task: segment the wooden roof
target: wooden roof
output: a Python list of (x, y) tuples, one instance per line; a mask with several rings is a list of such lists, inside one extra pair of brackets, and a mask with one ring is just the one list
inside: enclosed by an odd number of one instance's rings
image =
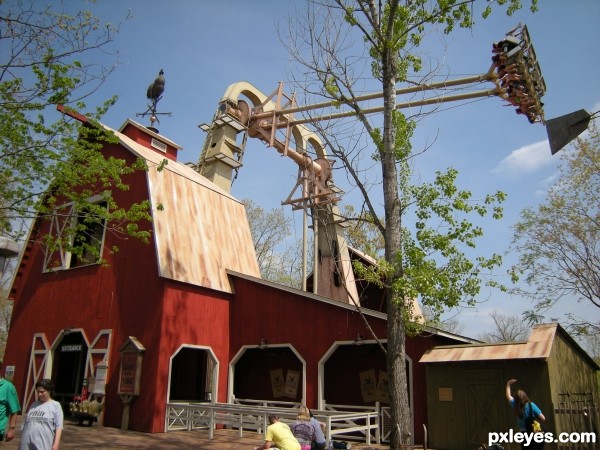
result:
[(190, 167), (177, 161), (168, 160), (163, 170), (157, 171), (158, 166), (166, 159), (163, 155), (136, 142), (118, 131), (112, 130), (119, 139), (121, 145), (137, 156), (146, 160), (148, 165), (147, 179), (153, 219), (153, 236), (157, 254), (159, 276), (170, 279), (230, 293), (232, 289), (225, 271), (230, 270), (260, 278), (260, 273), (244, 205), (228, 193), (200, 175)]
[(495, 344), (480, 344), (449, 346), (439, 346), (427, 351), (419, 361), (423, 363), (435, 363), (467, 361), (478, 361), (526, 359), (547, 359), (550, 355), (553, 343), (558, 333), (565, 337), (575, 349), (581, 353), (593, 366), (598, 367), (591, 357), (578, 345), (558, 323), (534, 325), (528, 340), (524, 342), (503, 343)]

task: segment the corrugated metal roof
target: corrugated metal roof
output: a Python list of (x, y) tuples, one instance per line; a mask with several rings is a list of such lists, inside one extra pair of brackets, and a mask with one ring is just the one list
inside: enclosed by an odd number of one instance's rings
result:
[(434, 363), (464, 361), (500, 360), (507, 359), (544, 359), (549, 357), (558, 327), (559, 326), (555, 323), (534, 326), (527, 342), (506, 343), (498, 344), (479, 344), (455, 346), (444, 346), (436, 347), (426, 352), (419, 362), (428, 363)]
[(146, 160), (149, 167), (147, 178), (152, 206), (153, 226), (160, 276), (170, 279), (230, 293), (232, 289), (225, 271), (230, 270), (260, 278), (260, 273), (244, 205), (228, 193), (200, 175), (187, 165), (170, 160), (161, 172), (156, 169), (166, 159), (162, 155), (141, 145), (119, 132), (112, 130), (119, 139), (122, 145), (136, 155)]

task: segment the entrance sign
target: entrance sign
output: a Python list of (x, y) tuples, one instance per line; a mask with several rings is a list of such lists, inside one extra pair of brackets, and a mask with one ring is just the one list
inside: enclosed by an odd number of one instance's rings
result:
[(130, 336), (120, 349), (121, 355), (121, 361), (118, 391), (118, 395), (139, 395), (140, 389), (140, 382), (144, 348), (142, 344), (135, 337)]
[(129, 416), (131, 403), (140, 392), (140, 384), (143, 355), (145, 348), (137, 338), (130, 336), (121, 347), (120, 351), (121, 355), (121, 360), (118, 390), (118, 394), (121, 398), (123, 405), (123, 409), (121, 429), (126, 431), (128, 428)]

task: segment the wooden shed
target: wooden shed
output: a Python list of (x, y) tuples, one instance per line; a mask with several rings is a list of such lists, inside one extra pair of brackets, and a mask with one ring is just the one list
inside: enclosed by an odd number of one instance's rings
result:
[[(508, 379), (518, 379), (512, 390), (522, 389), (541, 409), (546, 418), (545, 430), (557, 434), (564, 432), (585, 432), (599, 428), (598, 417), (598, 389), (596, 373), (600, 368), (594, 361), (558, 323), (551, 323), (534, 326), (527, 342), (443, 346), (428, 350), (419, 361), (426, 365), (427, 402), (429, 432), (429, 447), (441, 450), (474, 450), (487, 440), (488, 432), (505, 432), (512, 428), (517, 432), (515, 415), (505, 399), (505, 387)], [(571, 448), (567, 443), (545, 444), (547, 449)], [(505, 444), (506, 449), (519, 449), (521, 444)]]

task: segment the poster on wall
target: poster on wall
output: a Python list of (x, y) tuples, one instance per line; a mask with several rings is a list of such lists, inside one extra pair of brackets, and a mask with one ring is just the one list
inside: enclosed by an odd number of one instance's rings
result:
[(371, 369), (359, 373), (362, 396), (365, 403), (377, 401), (377, 381), (376, 376), (375, 369)]
[(299, 383), (300, 373), (299, 371), (292, 370), (288, 370), (286, 375), (285, 388), (285, 396), (294, 399), (296, 398)]
[(139, 371), (138, 366), (138, 354), (134, 352), (123, 352), (121, 358), (121, 367), (118, 391), (119, 395), (140, 395), (136, 391), (136, 380), (140, 377), (137, 375)]
[(282, 369), (275, 369), (270, 371), (271, 381), (273, 393), (273, 397), (277, 398), (279, 397), (283, 397), (285, 393), (285, 384), (284, 377)]
[(378, 401), (385, 404), (389, 404), (389, 400), (388, 379), (387, 372), (380, 370), (377, 385), (377, 397)]

